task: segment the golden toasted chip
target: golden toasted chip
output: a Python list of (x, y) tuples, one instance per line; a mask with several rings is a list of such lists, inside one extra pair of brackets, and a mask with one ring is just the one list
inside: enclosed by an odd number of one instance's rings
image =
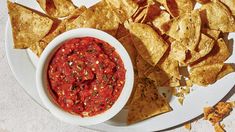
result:
[(186, 61), (186, 54), (188, 51), (188, 50), (184, 43), (183, 42), (175, 41), (174, 42), (173, 41), (171, 45), (171, 49), (170, 53), (171, 51), (170, 55), (171, 53), (173, 57), (174, 55), (174, 59), (182, 63), (184, 62), (185, 59)]
[(235, 1), (233, 0), (219, 0), (228, 7), (232, 13), (232, 15), (234, 15), (235, 17)]
[(219, 74), (218, 73), (217, 80), (218, 80), (229, 74), (233, 72), (235, 72), (235, 70), (231, 64), (224, 64), (223, 68), (222, 69)]
[(162, 57), (168, 48), (168, 45), (151, 27), (145, 24), (133, 23), (131, 23), (130, 28), (131, 36), (135, 46), (138, 52), (143, 58), (145, 60), (150, 64), (153, 66), (155, 66), (159, 61)]
[(119, 18), (121, 23), (122, 23), (126, 20), (128, 19), (137, 11), (138, 7), (138, 6), (134, 1), (130, 0), (106, 0), (108, 4), (111, 8), (116, 14)]
[(222, 63), (227, 60), (227, 59), (230, 55), (231, 54), (227, 45), (223, 39), (222, 38), (218, 39), (213, 48), (211, 52), (207, 55), (195, 63), (190, 66), (195, 67), (209, 64)]
[(209, 37), (214, 39), (215, 40), (219, 39), (219, 38), (221, 31), (217, 30), (207, 29), (209, 28), (202, 28), (201, 32), (206, 35), (209, 36)]
[(190, 51), (190, 56), (189, 54), (188, 58), (184, 61), (188, 64), (192, 63), (205, 56), (210, 53), (210, 52), (213, 48), (214, 44), (214, 40), (211, 38), (203, 34), (201, 34), (201, 38), (199, 43), (197, 47), (194, 51)]
[(50, 30), (52, 28), (53, 22), (51, 19), (44, 15), (40, 14), (39, 13), (28, 8), (22, 6), (18, 4), (14, 3), (8, 1), (8, 6), (9, 12), (12, 28), (14, 43), (14, 47), (17, 48), (27, 48), (36, 43), (44, 37)]
[(170, 21), (171, 17), (170, 19), (170, 14), (165, 11), (161, 11), (159, 16), (156, 17), (152, 22), (155, 28), (159, 29), (163, 35), (164, 32), (165, 34), (164, 29), (163, 31), (161, 27), (167, 22)]
[(126, 36), (119, 39), (119, 40), (127, 51), (130, 56), (131, 59), (133, 64), (134, 68), (136, 68), (136, 62), (137, 52), (135, 48), (130, 35), (128, 35)]
[(148, 63), (139, 55), (136, 57), (136, 65), (138, 72), (138, 77), (142, 78), (145, 77), (145, 73), (148, 71), (150, 70), (148, 69), (153, 69), (153, 67)]
[(193, 0), (165, 0), (163, 4), (164, 6), (170, 14), (174, 17), (176, 17), (184, 15), (185, 13), (189, 13), (190, 12), (194, 9), (195, 3), (195, 1)]
[(215, 82), (217, 79), (217, 77), (219, 73), (223, 67), (224, 64), (222, 63), (216, 63), (218, 64), (205, 65), (193, 68), (190, 71), (190, 80), (194, 83), (192, 84), (196, 84), (202, 86), (207, 86), (207, 85), (215, 83)]
[(119, 25), (119, 19), (110, 8), (105, 1), (102, 1), (100, 2), (88, 9), (83, 12), (80, 16), (70, 23), (66, 25), (66, 30), (69, 30), (77, 28), (82, 28), (80, 27), (87, 28), (94, 28), (105, 31), (109, 33), (114, 36), (115, 36)]
[(158, 89), (153, 85), (153, 82), (148, 79), (139, 79), (138, 82), (137, 86), (136, 91), (134, 94), (134, 96), (131, 104), (130, 104), (128, 113), (127, 122), (128, 124), (132, 124), (149, 118), (156, 115), (162, 114), (168, 112), (172, 110), (166, 100), (158, 93)]
[(227, 7), (217, 0), (216, 1), (210, 2), (206, 4), (202, 5), (200, 13), (203, 25), (210, 28), (210, 29), (219, 30), (225, 33), (226, 32), (234, 32), (235, 30), (235, 21), (231, 13)]
[(68, 16), (75, 8), (75, 6), (72, 2), (71, 0), (37, 0), (37, 1), (43, 10), (49, 15), (56, 18)]
[(218, 123), (224, 119), (225, 117), (229, 115), (233, 108), (233, 104), (230, 102), (219, 102), (218, 104), (213, 107), (205, 107), (204, 110), (204, 119), (209, 120), (214, 126), (217, 122)]
[(220, 123), (216, 123), (214, 126), (214, 128), (215, 132), (226, 132), (224, 129), (225, 126), (223, 124), (221, 127)]
[[(200, 39), (201, 23), (200, 14), (199, 16), (199, 11), (196, 10), (190, 13), (187, 13), (182, 16), (176, 18), (172, 20), (168, 23), (169, 29), (166, 33), (167, 34), (171, 37), (177, 40), (178, 41), (183, 42), (188, 49), (193, 50), (195, 49)], [(164, 28), (163, 30), (165, 30)]]

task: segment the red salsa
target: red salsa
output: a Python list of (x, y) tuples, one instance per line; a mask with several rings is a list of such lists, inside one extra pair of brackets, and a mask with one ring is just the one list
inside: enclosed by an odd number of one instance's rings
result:
[(59, 106), (63, 108), (64, 110), (74, 114), (77, 114), (83, 117), (88, 116), (93, 116), (101, 113), (105, 111), (111, 107), (115, 102), (118, 98), (122, 90), (125, 83), (125, 77), (126, 71), (123, 63), (119, 55), (116, 53), (114, 48), (107, 43), (101, 40), (95, 38), (89, 37), (82, 38), (77, 38), (69, 40), (63, 43), (63, 44), (54, 55), (49, 65), (48, 70), (48, 76), (49, 86), (50, 90)]

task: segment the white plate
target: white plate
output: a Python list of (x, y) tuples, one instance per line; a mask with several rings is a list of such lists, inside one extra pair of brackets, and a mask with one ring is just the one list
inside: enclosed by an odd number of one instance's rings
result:
[[(234, 87), (235, 83), (235, 73), (233, 73), (228, 75), (214, 84), (206, 88), (194, 86), (193, 89), (194, 89), (186, 98), (183, 106), (179, 105), (177, 99), (173, 97), (170, 101), (170, 104), (174, 110), (171, 112), (157, 116), (133, 125), (129, 126), (125, 126), (126, 114), (127, 114), (125, 110), (121, 111), (115, 118), (107, 122), (98, 125), (87, 127), (89, 128), (104, 131), (120, 131), (124, 132), (133, 131), (157, 131), (170, 128), (176, 126), (193, 119), (202, 114), (203, 107), (215, 105), (218, 102)], [(13, 41), (11, 31), (11, 27), (8, 21), (6, 32), (6, 52), (10, 67), (16, 78), (21, 85), (24, 89), (36, 102), (42, 106), (41, 102), (37, 93), (35, 82), (35, 70), (38, 60), (38, 59), (31, 51), (25, 50), (19, 50), (13, 49)], [(18, 0), (18, 2), (24, 5), (41, 11), (41, 9), (35, 1), (22, 0)], [(84, 4), (89, 7), (95, 3), (100, 0), (73, 0), (75, 4), (80, 5)], [(234, 50), (235, 46), (233, 40), (235, 37), (235, 33), (231, 33), (229, 36), (230, 41), (230, 45)], [(233, 50), (233, 55), (226, 61), (229, 63), (235, 62), (235, 54)]]

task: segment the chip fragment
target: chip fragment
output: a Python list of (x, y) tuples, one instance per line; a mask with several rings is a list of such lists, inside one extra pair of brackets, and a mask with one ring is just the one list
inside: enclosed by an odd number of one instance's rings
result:
[(204, 119), (207, 120), (209, 120), (214, 126), (217, 122), (218, 123), (224, 119), (224, 118), (228, 116), (233, 109), (234, 105), (233, 107), (233, 103), (229, 102), (220, 102), (213, 107), (205, 107), (204, 110)]

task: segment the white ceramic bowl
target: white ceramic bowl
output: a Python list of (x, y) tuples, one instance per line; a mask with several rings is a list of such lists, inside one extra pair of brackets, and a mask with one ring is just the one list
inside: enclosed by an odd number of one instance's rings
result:
[[(37, 67), (36, 74), (36, 83), (38, 92), (41, 99), (43, 103), (46, 107), (53, 115), (61, 120), (72, 124), (85, 126), (89, 125), (93, 125), (104, 122), (108, 120), (117, 114), (124, 106), (128, 100), (131, 94), (133, 86), (134, 80), (134, 75), (133, 68), (130, 57), (129, 56), (127, 52), (120, 42), (110, 35), (102, 31), (94, 29), (88, 28), (79, 28), (81, 29), (77, 29), (66, 32), (62, 34), (57, 37), (51, 42), (49, 44), (44, 51), (41, 56)], [(104, 41), (108, 43), (116, 49), (116, 51), (120, 56), (123, 61), (125, 69), (126, 69), (126, 74), (125, 79), (126, 81), (122, 91), (119, 97), (116, 101), (111, 108), (100, 114), (90, 117), (83, 117), (83, 118), (78, 115), (74, 115), (70, 113), (65, 111), (57, 105), (48, 90), (47, 70), (49, 63), (52, 58), (54, 54), (63, 43), (65, 41), (69, 39), (75, 38), (79, 38), (80, 37), (92, 37), (97, 38)]]

